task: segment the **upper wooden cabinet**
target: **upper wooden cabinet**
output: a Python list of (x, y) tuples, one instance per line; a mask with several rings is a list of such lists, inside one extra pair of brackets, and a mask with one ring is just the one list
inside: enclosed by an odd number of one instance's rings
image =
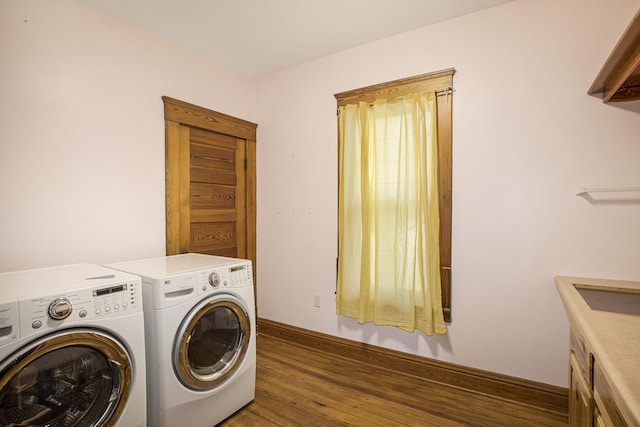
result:
[(636, 100), (640, 99), (640, 9), (635, 16), (623, 34), (588, 91), (588, 95), (602, 93), (604, 103)]

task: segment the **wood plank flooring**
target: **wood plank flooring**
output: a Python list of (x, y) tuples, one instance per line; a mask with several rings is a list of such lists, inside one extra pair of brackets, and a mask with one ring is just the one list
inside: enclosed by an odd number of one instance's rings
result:
[(390, 369), (384, 369), (288, 342), (269, 335), (259, 334), (257, 338), (257, 363), (256, 396), (254, 401), (220, 424), (225, 427), (276, 426), (469, 426), (549, 427), (568, 426), (567, 415), (504, 399), (500, 399), (458, 387), (400, 374)]

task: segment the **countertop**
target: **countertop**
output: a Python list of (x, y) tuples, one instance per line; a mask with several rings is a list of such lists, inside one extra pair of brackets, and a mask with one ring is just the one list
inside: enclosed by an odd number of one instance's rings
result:
[(633, 426), (640, 426), (640, 316), (592, 310), (579, 293), (574, 285), (584, 285), (600, 288), (607, 288), (628, 289), (640, 292), (640, 282), (600, 279), (562, 276), (555, 276), (555, 283), (570, 321), (579, 327), (589, 345), (619, 405)]

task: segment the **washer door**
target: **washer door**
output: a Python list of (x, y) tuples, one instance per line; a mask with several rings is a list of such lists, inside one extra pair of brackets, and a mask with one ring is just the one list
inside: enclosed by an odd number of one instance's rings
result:
[(251, 330), (251, 325), (249, 316), (241, 301), (235, 296), (228, 294), (219, 294), (202, 302), (193, 309), (183, 322), (176, 338), (173, 361), (175, 370), (180, 380), (186, 387), (199, 391), (212, 389), (226, 380), (240, 367), (249, 345)]
[(122, 345), (107, 335), (95, 331), (75, 329), (41, 338), (25, 347), (9, 359), (5, 360), (0, 367), (0, 426), (54, 426), (58, 427), (85, 426), (113, 426), (121, 413), (127, 400), (132, 385), (132, 368), (130, 358)]

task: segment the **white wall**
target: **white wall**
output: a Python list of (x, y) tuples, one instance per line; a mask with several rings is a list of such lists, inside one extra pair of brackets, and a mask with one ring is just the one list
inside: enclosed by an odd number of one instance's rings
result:
[[(523, 0), (372, 43), (255, 80), (244, 78), (71, 0), (0, 0), (0, 122), (3, 130), (0, 153), (0, 271), (83, 261), (109, 262), (164, 254), (164, 127), (161, 95), (167, 95), (258, 123), (258, 315), (326, 333), (474, 367), (565, 386), (569, 327), (551, 279), (556, 273), (640, 280), (640, 207), (639, 203), (592, 205), (573, 194), (574, 186), (640, 186), (639, 102), (607, 106), (585, 93), (618, 38), (640, 4), (637, 0)], [(336, 196), (336, 126), (334, 93), (454, 66), (456, 70), (454, 108), (453, 321), (446, 336), (433, 338), (335, 316)], [(321, 294), (322, 308), (313, 308), (313, 294)]]
[[(586, 92), (619, 37), (640, 5), (637, 0), (519, 0), (502, 6), (365, 45), (276, 73), (260, 79), (258, 154), (258, 310), (261, 317), (351, 339), (470, 366), (566, 387), (569, 325), (552, 281), (555, 274), (640, 280), (640, 201), (593, 205), (573, 193), (576, 186), (640, 186), (640, 102), (606, 105)], [(335, 314), (337, 145), (334, 93), (455, 66), (453, 122), (453, 319), (446, 336), (430, 337), (393, 328), (364, 325)], [(323, 307), (313, 308), (313, 294), (320, 294)]]
[(74, 0), (0, 0), (0, 119), (2, 134), (0, 147), (0, 271), (4, 271), (85, 261), (98, 263), (163, 255), (165, 246), (164, 179), (164, 117), (161, 96), (166, 95), (251, 121), (256, 121), (255, 81), (216, 66)]

